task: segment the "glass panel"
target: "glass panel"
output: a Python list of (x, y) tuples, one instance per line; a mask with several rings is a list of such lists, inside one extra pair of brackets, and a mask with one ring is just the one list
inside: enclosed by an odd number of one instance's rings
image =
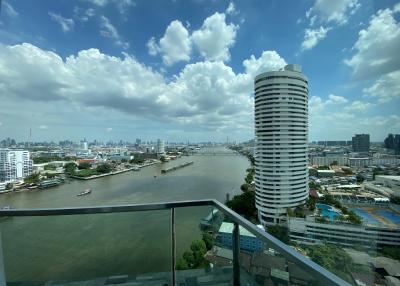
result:
[[(177, 264), (177, 279), (178, 285), (193, 285), (214, 283), (229, 285), (232, 283), (232, 253), (231, 249), (224, 249), (220, 246), (218, 232), (224, 220), (224, 215), (216, 209), (209, 206), (204, 207), (200, 207), (182, 208), (176, 209), (176, 222)], [(227, 237), (231, 236), (228, 232)]]
[(171, 278), (170, 272), (171, 266), (171, 220), (170, 209), (160, 211), (128, 212), (120, 213), (59, 216), (2, 218), (0, 225), (1, 229), (3, 253), (7, 283), (9, 285), (24, 283), (23, 285), (42, 285), (47, 282), (53, 285), (69, 285), (69, 282), (74, 282), (78, 285), (100, 285), (133, 282), (142, 282), (150, 281), (159, 285), (170, 284)]

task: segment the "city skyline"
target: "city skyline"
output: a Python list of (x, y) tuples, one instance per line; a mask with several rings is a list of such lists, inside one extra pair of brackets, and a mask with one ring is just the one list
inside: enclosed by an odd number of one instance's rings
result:
[(254, 138), (254, 104), (253, 81), (256, 74), (279, 69), (288, 63), (299, 63), (312, 83), (309, 96), (309, 141), (328, 140), (350, 140), (355, 133), (370, 133), (372, 142), (382, 142), (388, 133), (398, 133), (400, 122), (398, 112), (399, 100), (400, 57), (396, 49), (400, 44), (400, 26), (398, 20), (400, 5), (397, 1), (361, 1), (353, 0), (332, 1), (247, 3), (243, 1), (202, 2), (157, 2), (158, 9), (151, 3), (127, 1), (75, 1), (64, 6), (62, 2), (43, 1), (31, 7), (19, 1), (2, 1), (0, 24), (0, 129), (3, 138), (10, 137), (20, 141), (56, 141), (70, 139), (76, 141), (81, 139), (109, 141), (162, 138), (168, 141), (212, 141), (225, 142), (227, 136), (233, 141), (241, 142)]

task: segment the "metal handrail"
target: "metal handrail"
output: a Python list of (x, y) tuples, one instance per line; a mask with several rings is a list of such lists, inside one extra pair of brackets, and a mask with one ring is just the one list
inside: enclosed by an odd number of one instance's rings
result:
[(350, 284), (309, 259), (297, 252), (293, 249), (273, 236), (267, 233), (255, 225), (227, 207), (218, 201), (214, 200), (194, 200), (192, 201), (166, 202), (162, 203), (138, 204), (124, 205), (104, 206), (69, 208), (26, 209), (20, 209), (0, 210), (0, 217), (36, 216), (71, 215), (93, 214), (110, 213), (130, 212), (141, 211), (166, 210), (172, 210), (176, 208), (203, 206), (213, 206), (223, 212), (225, 216), (235, 224), (242, 226), (253, 234), (259, 239), (266, 243), (276, 250), (284, 257), (290, 261), (302, 266), (305, 271), (306, 271), (325, 285), (346, 286)]

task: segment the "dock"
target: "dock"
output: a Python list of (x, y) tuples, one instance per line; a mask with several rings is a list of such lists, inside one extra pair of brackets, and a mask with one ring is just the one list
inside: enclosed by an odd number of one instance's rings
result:
[(194, 163), (193, 161), (189, 161), (191, 162), (186, 162), (176, 166), (161, 170), (162, 175), (163, 174), (179, 169), (190, 165)]

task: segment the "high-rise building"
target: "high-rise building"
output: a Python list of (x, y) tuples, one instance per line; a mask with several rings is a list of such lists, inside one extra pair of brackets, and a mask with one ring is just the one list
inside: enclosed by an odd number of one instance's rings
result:
[(165, 155), (165, 145), (163, 140), (159, 139), (157, 141), (157, 151), (156, 149), (157, 157), (159, 158)]
[(400, 155), (400, 134), (394, 134), (396, 135), (390, 134), (385, 138), (384, 143), (386, 148), (394, 150), (394, 151), (396, 155)]
[(32, 174), (33, 168), (33, 163), (31, 159), (30, 160), (30, 155), (29, 151), (24, 151), (4, 149), (0, 149), (0, 182), (19, 181)]
[(263, 73), (255, 77), (255, 130), (256, 148), (255, 157), (256, 173), (255, 177), (256, 197), (256, 204), (260, 221), (265, 225), (280, 223), (286, 220), (287, 209), (304, 204), (308, 198), (308, 83), (307, 78), (301, 71), (301, 66), (292, 64), (285, 66), (283, 70)]
[(370, 146), (370, 135), (368, 134), (356, 134), (356, 135), (352, 137), (352, 147), (354, 152), (369, 152)]

